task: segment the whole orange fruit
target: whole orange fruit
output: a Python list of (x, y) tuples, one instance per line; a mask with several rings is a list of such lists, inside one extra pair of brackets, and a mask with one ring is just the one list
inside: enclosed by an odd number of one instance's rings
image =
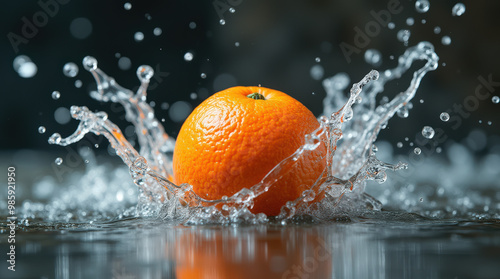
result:
[[(305, 141), (305, 135), (312, 132), (319, 127), (319, 123), (311, 111), (295, 99), (282, 92), (262, 87), (234, 87), (216, 93), (201, 103), (188, 117), (181, 128), (176, 141), (173, 157), (173, 179), (176, 184), (187, 183), (191, 184), (195, 193), (206, 199), (219, 199), (223, 196), (231, 196), (243, 188), (248, 188), (260, 182), (268, 172), (284, 159), (293, 154)], [(264, 213), (270, 216), (278, 215), (282, 206), (288, 201), (296, 198), (316, 181), (324, 170), (326, 163), (325, 157), (326, 149), (323, 141), (318, 148), (301, 157), (293, 169), (271, 186), (267, 192), (257, 197), (254, 201), (253, 213)]]

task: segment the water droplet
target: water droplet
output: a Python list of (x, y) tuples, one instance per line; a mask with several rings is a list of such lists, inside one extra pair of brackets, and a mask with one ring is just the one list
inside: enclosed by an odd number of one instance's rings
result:
[(54, 100), (58, 100), (60, 97), (60, 92), (58, 91), (53, 91), (51, 95)]
[(441, 153), (442, 152), (442, 148), (441, 147), (437, 147), (436, 149), (436, 153)]
[(464, 14), (466, 10), (466, 8), (464, 4), (462, 3), (457, 3), (453, 6), (452, 11), (452, 15), (455, 16), (460, 16)]
[(50, 144), (59, 144), (62, 139), (61, 135), (59, 133), (55, 133), (49, 137), (48, 142)]
[(492, 121), (488, 121), (487, 124), (491, 126), (492, 125)]
[(201, 73), (200, 76), (203, 80), (204, 79), (208, 76), (204, 73)]
[(441, 28), (438, 26), (437, 25), (434, 29), (434, 33), (437, 34), (439, 34), (441, 32)]
[(318, 64), (311, 67), (310, 72), (311, 77), (315, 80), (319, 80), (323, 78), (324, 73), (324, 69), (320, 64), (319, 66)]
[(156, 27), (155, 29), (154, 27), (153, 34), (156, 36), (160, 36), (162, 33), (162, 29), (160, 27)]
[(450, 45), (451, 43), (451, 38), (448, 36), (443, 36), (441, 40), (442, 44), (445, 45)]
[(191, 29), (195, 29), (197, 25), (196, 24), (195, 22), (190, 22), (189, 25), (190, 30)]
[(500, 97), (498, 96), (493, 96), (492, 98), (492, 102), (496, 104), (500, 103)]
[(239, 42), (235, 42), (235, 46), (238, 47), (240, 46), (240, 43)]
[(424, 137), (428, 139), (432, 139), (434, 137), (435, 133), (434, 129), (432, 127), (428, 126), (424, 126), (421, 132)]
[(70, 77), (75, 77), (78, 73), (79, 69), (77, 65), (76, 64), (72, 62), (67, 62), (63, 67), (63, 72), (65, 76)]
[(416, 155), (420, 155), (421, 153), (421, 149), (418, 147), (417, 146), (414, 150), (414, 152)]
[(352, 119), (353, 117), (353, 112), (352, 108), (349, 107), (347, 108), (346, 109), (343, 117), (344, 121), (348, 121)]
[(220, 19), (219, 23), (221, 24), (219, 25), (225, 25), (225, 23), (226, 23), (224, 19)]
[(374, 66), (378, 66), (381, 64), (382, 60), (382, 56), (380, 52), (378, 50), (374, 49), (369, 49), (365, 51), (364, 58), (367, 63)]
[(374, 153), (378, 152), (378, 147), (376, 145), (372, 145), (372, 152)]
[(403, 147), (403, 143), (401, 142), (397, 142), (396, 146), (399, 148), (402, 148)]
[(406, 29), (401, 29), (403, 30), (399, 30), (397, 34), (397, 39), (402, 42), (408, 42), (409, 39), (411, 35), (411, 33), (410, 31)]
[(40, 126), (38, 129), (38, 131), (41, 135), (42, 134), (46, 132), (46, 128), (44, 126)]
[(95, 144), (95, 146), (94, 144), (95, 148), (99, 148), (99, 144)]
[(319, 62), (317, 63), (321, 62), (321, 61), (320, 57), (316, 57), (315, 60), (315, 62)]
[(120, 57), (118, 61), (118, 68), (122, 70), (129, 70), (131, 68), (132, 64), (130, 58), (123, 56), (124, 57)]
[(151, 20), (152, 18), (152, 17), (148, 12), (147, 14), (146, 12), (145, 17), (147, 20)]
[(65, 107), (58, 107), (54, 112), (54, 118), (56, 122), (63, 125), (69, 123), (71, 119), (71, 115), (69, 110)]
[(445, 122), (449, 121), (450, 117), (450, 115), (446, 112), (442, 112), (440, 115), (440, 119), (444, 122)]
[(150, 66), (146, 65), (142, 65), (140, 66), (139, 66), (136, 72), (136, 73), (138, 77), (141, 82), (149, 82), (149, 81), (153, 76), (154, 74), (154, 70)]
[(184, 55), (184, 60), (187, 61), (192, 61), (193, 57), (194, 57), (192, 53), (190, 52), (186, 52)]
[(134, 35), (134, 40), (138, 42), (142, 41), (144, 38), (144, 34), (141, 32), (136, 32)]
[(13, 64), (14, 70), (18, 73), (20, 77), (25, 78), (30, 78), (34, 76), (37, 72), (37, 68), (36, 64), (33, 63), (30, 58), (24, 55), (19, 55), (14, 59)]
[(422, 24), (426, 24), (426, 19), (422, 19), (421, 22)]
[(425, 0), (417, 0), (415, 3), (415, 8), (417, 12), (421, 13), (425, 13), (429, 10), (430, 6), (430, 5), (429, 1)]
[(406, 21), (406, 24), (409, 26), (413, 26), (414, 24), (414, 19), (412, 17), (408, 17)]
[(55, 162), (56, 165), (61, 165), (63, 163), (63, 159), (61, 157), (57, 157), (59, 158), (56, 158), (54, 162)]
[(94, 57), (90, 56), (85, 56), (82, 62), (84, 69), (88, 70), (86, 71), (91, 71), (96, 69), (98, 64), (96, 59)]
[(193, 93), (190, 94), (190, 98), (193, 100), (197, 98), (197, 94), (193, 92)]
[(422, 196), (419, 200), (420, 202), (424, 202), (422, 201), (424, 200)]
[(408, 106), (403, 106), (405, 107), (401, 107), (397, 112), (397, 115), (401, 118), (407, 118), (409, 115), (409, 111), (407, 107)]
[(395, 23), (391, 22), (388, 23), (388, 28), (390, 29), (394, 29), (395, 27)]
[(130, 10), (132, 8), (132, 4), (128, 2), (124, 3), (124, 9), (126, 10)]
[(230, 8), (229, 9), (230, 14), (231, 13), (235, 13), (236, 10), (232, 7)]
[(178, 101), (174, 103), (173, 103), (168, 111), (168, 114), (171, 120), (175, 122), (181, 122), (185, 120), (188, 117), (192, 110), (192, 106), (188, 102), (182, 101)]
[(406, 141), (409, 141), (409, 138), (407, 137), (406, 136), (404, 140)]
[(76, 80), (74, 85), (75, 85), (76, 88), (81, 88), (83, 84), (81, 80)]

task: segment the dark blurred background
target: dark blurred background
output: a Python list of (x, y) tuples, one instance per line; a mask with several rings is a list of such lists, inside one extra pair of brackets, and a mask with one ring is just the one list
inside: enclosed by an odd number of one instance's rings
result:
[[(318, 116), (322, 111), (322, 101), (326, 94), (320, 81), (311, 76), (311, 68), (319, 64), (324, 71), (322, 79), (343, 71), (348, 73), (352, 82), (359, 81), (371, 68), (384, 69), (394, 67), (398, 56), (404, 52), (406, 46), (396, 38), (399, 29), (411, 30), (410, 46), (424, 40), (434, 43), (440, 59), (440, 67), (425, 77), (413, 103), (414, 107), (407, 119), (394, 118), (380, 136), (395, 144), (408, 136), (411, 140), (427, 125), (444, 129), (451, 141), (464, 141), (473, 130), (494, 139), (499, 133), (500, 121), (498, 112), (500, 105), (492, 103), (491, 96), (500, 95), (500, 86), (485, 100), (479, 100), (479, 106), (466, 117), (459, 129), (452, 129), (450, 124), (439, 120), (440, 113), (463, 103), (468, 96), (474, 96), (475, 88), (479, 85), (478, 76), (500, 81), (500, 42), (498, 16), (500, 1), (466, 1), (466, 13), (459, 17), (450, 14), (457, 1), (431, 1), (428, 13), (416, 13), (414, 1), (400, 0), (402, 11), (391, 18), (396, 28), (381, 27), (377, 35), (371, 37), (368, 45), (349, 57), (353, 60), (349, 63), (339, 47), (342, 42), (355, 46), (355, 27), (362, 29), (374, 19), (370, 11), (387, 10), (387, 1), (356, 0), (352, 1), (253, 1), (247, 0), (219, 1), (114, 1), (43, 0), (39, 1), (7, 1), (2, 4), (1, 39), (0, 43), (2, 94), (0, 113), (0, 150), (27, 149), (56, 150), (61, 148), (48, 145), (47, 138), (56, 131), (65, 136), (74, 131), (78, 121), (66, 119), (65, 114), (71, 105), (87, 105), (90, 109), (107, 111), (110, 118), (125, 131), (129, 124), (123, 120), (123, 111), (115, 106), (90, 99), (88, 93), (95, 85), (90, 75), (81, 65), (83, 56), (92, 55), (98, 59), (100, 68), (128, 89), (137, 88), (136, 68), (145, 63), (157, 70), (148, 94), (149, 101), (154, 101), (157, 118), (164, 119), (165, 130), (175, 137), (190, 109), (215, 92), (233, 85), (261, 85), (286, 92), (302, 102)], [(18, 55), (27, 55), (37, 67), (37, 73), (31, 78), (22, 78), (12, 64)], [(364, 62), (364, 51), (371, 48), (381, 50), (383, 62), (378, 68)], [(30, 38), (13, 43), (14, 34), (23, 38), (26, 21), (40, 25)], [(387, 90), (390, 97), (409, 86), (407, 78), (392, 83)], [(63, 75), (63, 66), (68, 62), (75, 62), (80, 71), (74, 78)], [(451, 45), (443, 45), (440, 40), (446, 35), (451, 38)], [(50, 95), (56, 89), (62, 96), (55, 101)], [(142, 32), (144, 38), (140, 41), (133, 39), (137, 32)], [(183, 58), (188, 51), (194, 55), (191, 62)], [(40, 3), (51, 3), (48, 14)], [(37, 131), (42, 124), (48, 130), (42, 135)], [(414, 19), (412, 27), (407, 24), (408, 16)], [(437, 25), (442, 30), (438, 35), (433, 31)], [(226, 9), (230, 6), (236, 9), (234, 13)], [(221, 15), (225, 22), (224, 26), (220, 24)], [(131, 8), (126, 10), (126, 3), (131, 3)], [(107, 151), (103, 144), (98, 150)], [(82, 85), (76, 88), (79, 79)]]

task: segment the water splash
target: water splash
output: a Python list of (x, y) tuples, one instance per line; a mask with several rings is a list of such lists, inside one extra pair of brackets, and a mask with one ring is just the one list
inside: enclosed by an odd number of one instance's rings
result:
[[(87, 107), (71, 106), (71, 116), (80, 121), (77, 130), (65, 139), (55, 132), (49, 139), (49, 143), (64, 146), (80, 141), (88, 132), (106, 137), (117, 154), (128, 167), (131, 177), (140, 190), (138, 212), (150, 214), (158, 214), (163, 218), (191, 224), (248, 222), (253, 223), (267, 222), (270, 218), (263, 214), (254, 214), (250, 212), (254, 199), (266, 191), (286, 173), (292, 171), (298, 159), (316, 149), (322, 141), (327, 143), (327, 167), (321, 177), (297, 198), (286, 203), (279, 214), (274, 219), (283, 222), (298, 214), (308, 214), (321, 219), (326, 219), (348, 208), (371, 208), (379, 211), (382, 204), (364, 192), (365, 180), (374, 180), (383, 183), (387, 180), (386, 170), (402, 170), (408, 166), (401, 162), (395, 165), (380, 161), (376, 156), (376, 149), (372, 146), (379, 132), (396, 113), (408, 106), (425, 74), (437, 68), (438, 58), (431, 43), (423, 42), (409, 49), (399, 58), (397, 67), (384, 71), (382, 75), (373, 70), (351, 88), (349, 98), (343, 97), (343, 91), (349, 83), (347, 74), (339, 74), (322, 82), (328, 94), (324, 101), (325, 111), (319, 120), (320, 128), (306, 136), (306, 143), (293, 154), (281, 162), (263, 178), (261, 182), (248, 189), (244, 188), (230, 197), (222, 197), (218, 200), (206, 200), (197, 195), (188, 184), (176, 185), (170, 181), (172, 174), (171, 160), (175, 141), (169, 137), (155, 116), (152, 108), (146, 101), (148, 83), (154, 73), (150, 66), (140, 66), (136, 72), (141, 84), (136, 93), (122, 87), (97, 67), (97, 59), (88, 56), (83, 59), (83, 67), (92, 74), (97, 84), (97, 91), (92, 91), (91, 96), (98, 101), (119, 103), (125, 108), (126, 118), (135, 128), (140, 147), (139, 152), (128, 142), (119, 128), (109, 120), (105, 112), (91, 112)], [(376, 106), (375, 97), (382, 92), (386, 83), (402, 76), (416, 60), (423, 60), (427, 63), (415, 72), (408, 88), (386, 103)]]

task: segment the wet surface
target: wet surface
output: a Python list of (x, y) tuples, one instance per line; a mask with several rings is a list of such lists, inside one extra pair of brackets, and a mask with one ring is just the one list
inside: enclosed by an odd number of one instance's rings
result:
[[(465, 221), (461, 220), (431, 220), (417, 215), (392, 211), (383, 211), (341, 221), (322, 223), (300, 220), (287, 225), (229, 226), (197, 226), (189, 227), (170, 224), (158, 219), (136, 218), (110, 222), (87, 224), (65, 224), (33, 223), (28, 226), (19, 226), (16, 235), (16, 272), (7, 271), (7, 262), (1, 262), (2, 278), (236, 278), (497, 278), (500, 271), (500, 220)], [(6, 251), (9, 245), (2, 239), (1, 250)], [(4, 236), (7, 232), (4, 221), (2, 227)]]

